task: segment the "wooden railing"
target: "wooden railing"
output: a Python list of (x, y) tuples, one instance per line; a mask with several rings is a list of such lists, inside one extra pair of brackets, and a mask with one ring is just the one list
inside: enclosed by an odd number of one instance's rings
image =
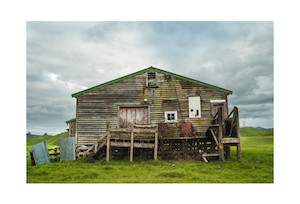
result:
[[(225, 118), (223, 118), (222, 109), (223, 108), (219, 108), (216, 114), (213, 119), (212, 123), (215, 124), (217, 119), (217, 123), (215, 127), (214, 127), (218, 134), (216, 138), (216, 136), (213, 131), (212, 126), (210, 127), (210, 131), (215, 141), (218, 146), (219, 152), (219, 156), (220, 160), (224, 161), (224, 148), (225, 146), (226, 155), (230, 155), (230, 146), (237, 146), (237, 154), (238, 160), (241, 160), (241, 155), (240, 138), (239, 119), (239, 115), (238, 108), (234, 107), (230, 114)], [(230, 118), (231, 114), (233, 116)]]
[[(145, 148), (153, 148), (154, 150), (154, 160), (157, 160), (158, 146), (158, 128), (157, 126), (145, 125), (136, 125), (132, 127), (126, 128), (111, 128), (110, 125), (107, 125), (107, 134), (106, 132), (107, 140), (106, 144), (107, 148), (106, 159), (108, 162), (110, 158), (110, 146), (126, 147), (130, 146), (130, 161), (133, 161), (133, 149), (134, 147)], [(115, 142), (111, 141), (112, 137), (114, 139), (122, 139), (122, 137), (114, 136), (112, 136), (112, 133), (121, 133), (130, 134), (130, 144), (127, 143), (129, 142)], [(144, 140), (142, 139), (146, 137), (151, 138), (153, 138), (155, 144), (151, 143), (135, 143), (136, 140)], [(143, 136), (143, 137), (135, 136), (136, 133), (140, 134), (143, 133), (151, 133), (155, 135), (148, 136)]]
[[(60, 150), (60, 147), (55, 147), (53, 148), (49, 148), (48, 150), (51, 162), (54, 161), (59, 161), (60, 159), (60, 152), (57, 151)], [(30, 153), (31, 163), (33, 165), (35, 165), (35, 163), (33, 155), (33, 150), (30, 150), (29, 153)]]

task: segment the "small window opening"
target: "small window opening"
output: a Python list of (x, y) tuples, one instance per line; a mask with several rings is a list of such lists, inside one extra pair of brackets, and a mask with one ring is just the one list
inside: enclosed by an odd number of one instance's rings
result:
[(177, 122), (177, 111), (165, 111), (165, 122)]
[(148, 72), (148, 86), (156, 86), (156, 73), (154, 72)]

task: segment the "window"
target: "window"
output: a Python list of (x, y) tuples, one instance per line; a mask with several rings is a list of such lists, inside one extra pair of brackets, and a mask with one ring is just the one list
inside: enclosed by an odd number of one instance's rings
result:
[(148, 107), (120, 107), (119, 110), (119, 127), (122, 128), (126, 127), (130, 127), (136, 124), (141, 125), (148, 124), (149, 122), (148, 111)]
[(156, 73), (154, 72), (148, 72), (147, 75), (147, 86), (156, 86)]
[(201, 111), (200, 96), (197, 96), (193, 97), (189, 97), (189, 118), (201, 118)]
[(177, 111), (165, 111), (165, 122), (177, 122)]

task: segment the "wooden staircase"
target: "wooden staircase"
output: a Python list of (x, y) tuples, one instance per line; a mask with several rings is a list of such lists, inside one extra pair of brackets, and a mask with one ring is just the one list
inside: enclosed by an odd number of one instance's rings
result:
[(82, 146), (78, 148), (80, 152), (78, 153), (78, 157), (83, 156), (83, 158), (91, 158), (98, 155), (100, 152), (100, 150), (103, 150), (103, 147), (106, 146), (107, 142), (106, 138), (108, 137), (105, 135), (103, 136), (101, 136), (93, 145), (89, 147), (85, 146)]
[[(238, 109), (239, 108), (235, 107), (234, 108), (226, 119), (223, 118), (222, 113), (222, 108), (219, 108), (217, 113), (215, 116), (213, 121), (215, 121), (216, 116), (218, 116), (217, 120), (217, 124), (213, 124), (209, 127), (207, 131), (212, 137), (215, 143), (218, 148), (218, 153), (214, 152), (215, 151), (209, 152), (207, 152), (199, 151), (203, 160), (207, 163), (208, 162), (207, 157), (219, 157), (220, 160), (223, 161), (225, 160), (225, 156), (229, 158), (231, 153), (230, 147), (232, 146), (236, 146), (237, 148), (237, 159), (241, 161), (241, 150), (240, 141), (239, 120)], [(233, 113), (233, 117), (231, 119), (230, 117)], [(225, 155), (224, 155), (224, 151), (225, 151)], [(227, 126), (225, 125), (228, 124)]]

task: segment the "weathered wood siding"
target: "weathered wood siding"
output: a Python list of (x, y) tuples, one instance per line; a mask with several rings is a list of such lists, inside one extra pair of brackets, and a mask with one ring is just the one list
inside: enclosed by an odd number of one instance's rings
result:
[[(140, 75), (114, 83), (114, 84), (83, 94), (77, 97), (77, 143), (79, 144), (90, 143), (94, 143), (99, 136), (105, 134), (106, 130), (106, 125), (108, 122), (113, 129), (119, 126), (119, 107), (126, 107), (142, 105), (148, 105), (150, 110), (150, 118), (151, 124), (157, 124), (164, 121), (164, 111), (178, 111), (178, 122), (183, 118), (185, 122), (191, 122), (195, 128), (196, 127), (199, 132), (206, 132), (212, 118), (210, 100), (223, 99), (227, 101), (227, 94), (213, 89), (201, 86), (197, 84), (179, 79), (159, 73), (157, 73), (157, 88), (150, 88), (146, 87), (146, 81), (147, 73), (145, 73)], [(200, 96), (201, 102), (201, 118), (189, 118), (188, 96)], [(147, 98), (147, 102), (143, 101)]]
[(72, 122), (70, 122), (69, 127), (69, 132), (70, 136), (69, 134), (70, 137), (75, 137), (76, 126), (76, 122), (74, 121)]

